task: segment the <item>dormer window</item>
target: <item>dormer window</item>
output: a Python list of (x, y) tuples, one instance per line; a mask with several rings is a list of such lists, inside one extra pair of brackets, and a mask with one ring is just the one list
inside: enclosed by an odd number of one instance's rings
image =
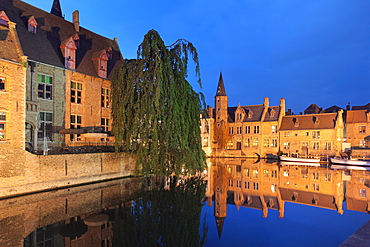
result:
[(271, 109), (270, 113), (270, 117), (275, 117), (276, 111), (273, 109)]
[(73, 37), (74, 43), (75, 41), (75, 45), (78, 49), (80, 46), (80, 39), (78, 34), (75, 34)]
[(106, 51), (104, 50), (100, 51), (93, 54), (93, 58), (92, 59), (98, 75), (100, 77), (107, 78), (107, 66), (108, 56)]
[(38, 24), (35, 19), (34, 16), (31, 16), (28, 20), (28, 31), (32, 33), (36, 33), (37, 31), (37, 26)]
[(9, 27), (9, 21), (10, 21), (5, 12), (3, 11), (1, 11), (0, 14), (0, 25), (2, 26)]
[(76, 51), (77, 49), (74, 38), (72, 37), (68, 39), (64, 41), (63, 41), (60, 47), (64, 57), (65, 61), (65, 67), (74, 70), (76, 67)]
[(113, 51), (111, 47), (109, 47), (106, 51), (108, 59), (109, 60), (111, 60), (113, 56)]
[(253, 114), (254, 113), (250, 110), (249, 112), (248, 110), (248, 118), (252, 118)]

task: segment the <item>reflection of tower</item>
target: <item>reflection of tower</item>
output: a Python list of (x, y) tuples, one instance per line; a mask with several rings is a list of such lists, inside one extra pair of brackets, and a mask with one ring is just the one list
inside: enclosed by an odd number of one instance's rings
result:
[(213, 182), (214, 180), (215, 197), (214, 214), (218, 231), (219, 239), (221, 236), (223, 227), (226, 216), (227, 208), (227, 174), (226, 167), (222, 166), (216, 166), (216, 172), (214, 173)]

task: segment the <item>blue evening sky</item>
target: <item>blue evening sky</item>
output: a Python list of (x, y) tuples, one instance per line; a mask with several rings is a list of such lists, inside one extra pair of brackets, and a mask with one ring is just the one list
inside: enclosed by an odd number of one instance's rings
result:
[[(345, 107), (349, 101), (352, 105), (363, 105), (370, 102), (370, 0), (364, 0), (233, 0), (224, 1), (216, 0), (211, 1), (201, 0), (172, 1), (164, 0), (138, 0), (134, 1), (114, 0), (107, 1), (95, 0), (60, 0), (65, 19), (71, 21), (73, 10), (79, 10), (81, 26), (111, 39), (117, 37), (124, 58), (136, 58), (136, 49), (149, 29), (156, 29), (168, 46), (180, 38), (188, 39), (198, 50), (201, 66), (203, 88), (199, 90), (192, 75), (189, 79), (197, 91), (203, 91), (208, 105), (214, 106), (214, 97), (220, 72), (222, 72), (229, 101), (229, 106), (263, 104), (263, 97), (270, 97), (270, 105), (278, 105), (280, 98), (284, 97), (288, 108), (299, 114), (313, 102), (324, 109), (334, 105)], [(28, 3), (49, 12), (51, 8), (53, 0), (24, 0)]]

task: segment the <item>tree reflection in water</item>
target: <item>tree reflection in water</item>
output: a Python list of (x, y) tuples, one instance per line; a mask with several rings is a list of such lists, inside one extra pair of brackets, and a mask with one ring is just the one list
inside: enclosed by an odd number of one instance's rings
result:
[(201, 212), (203, 205), (201, 202), (205, 194), (206, 183), (200, 178), (196, 177), (181, 179), (172, 176), (169, 180), (169, 186), (155, 190), (142, 192), (137, 199), (133, 201), (131, 207), (122, 208), (115, 211), (114, 235), (114, 246), (204, 246), (207, 237), (208, 229), (205, 218), (201, 227)]

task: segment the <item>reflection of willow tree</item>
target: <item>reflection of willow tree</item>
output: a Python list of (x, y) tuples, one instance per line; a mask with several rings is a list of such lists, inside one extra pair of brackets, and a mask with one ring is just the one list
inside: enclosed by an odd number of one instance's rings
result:
[(200, 217), (203, 204), (200, 202), (204, 196), (206, 183), (198, 178), (191, 178), (182, 182), (177, 186), (171, 186), (169, 190), (159, 189), (161, 190), (144, 192), (141, 198), (133, 201), (132, 207), (124, 208), (120, 212), (116, 210), (114, 228), (114, 246), (202, 246), (205, 244), (208, 230), (205, 219), (201, 228), (200, 226), (201, 222)]
[(217, 148), (221, 149), (225, 149), (227, 148), (227, 144), (231, 139), (232, 137), (233, 136), (228, 133), (228, 123), (227, 125), (224, 121), (220, 121), (222, 122), (215, 124), (214, 129), (214, 139), (217, 144)]
[(200, 98), (186, 79), (189, 55), (195, 63), (196, 73), (200, 84), (199, 63), (196, 49), (190, 42), (180, 39), (170, 46), (165, 46), (164, 42), (156, 31), (150, 30), (145, 36), (137, 52), (139, 58), (124, 61), (122, 66), (116, 70), (112, 79), (112, 112), (114, 120), (113, 125), (113, 133), (116, 139), (117, 147), (135, 152), (137, 156), (137, 172), (144, 174), (164, 174), (168, 175), (173, 173), (180, 174), (183, 168), (193, 174), (205, 168), (205, 155), (201, 147), (200, 130), (200, 113), (202, 108)]

